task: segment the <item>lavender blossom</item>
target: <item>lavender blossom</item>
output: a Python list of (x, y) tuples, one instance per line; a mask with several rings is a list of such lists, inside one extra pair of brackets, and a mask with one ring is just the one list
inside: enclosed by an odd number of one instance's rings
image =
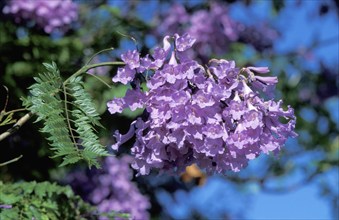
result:
[(11, 209), (12, 207), (12, 205), (0, 204), (0, 210), (1, 208), (4, 209)]
[(10, 0), (7, 5), (3, 9), (3, 13), (13, 15), (15, 20), (17, 23), (24, 22), (32, 22), (36, 25), (44, 29), (45, 33), (50, 33), (55, 30), (58, 29), (66, 30), (68, 25), (73, 21), (77, 20), (77, 5), (70, 0), (55, 0), (51, 1), (41, 0)]
[(262, 24), (255, 27), (245, 25), (232, 19), (229, 15), (228, 9), (223, 3), (214, 2), (210, 4), (209, 9), (204, 9), (196, 10), (190, 13), (186, 11), (185, 6), (178, 4), (173, 5), (167, 14), (162, 20), (163, 22), (157, 28), (156, 33), (161, 36), (165, 33), (173, 34), (177, 33), (182, 34), (187, 33), (196, 39), (195, 46), (195, 53), (191, 52), (191, 57), (197, 57), (204, 60), (211, 54), (216, 54), (221, 55), (225, 54), (231, 42), (241, 42), (252, 45), (258, 52), (272, 47), (272, 41), (278, 37), (278, 35), (276, 31)]
[[(172, 38), (165, 36), (163, 52), (168, 55), (161, 54), (162, 66), (151, 65), (159, 59), (156, 54), (146, 55), (151, 62), (144, 66), (142, 62), (132, 61), (141, 65), (134, 68), (134, 75), (116, 75), (121, 83), (131, 83), (133, 87), (124, 98), (116, 98), (108, 103), (108, 108), (111, 113), (121, 112), (127, 107), (133, 110), (137, 108), (145, 108), (144, 116), (136, 119), (132, 124), (129, 132), (125, 135), (115, 134), (117, 143), (113, 146), (115, 150), (135, 134), (136, 141), (131, 150), (134, 160), (131, 166), (138, 171), (138, 175), (148, 175), (152, 169), (158, 169), (165, 172), (178, 173), (184, 170), (186, 166), (195, 163), (209, 173), (225, 173), (228, 169), (236, 172), (246, 167), (248, 161), (257, 157), (262, 153), (278, 153), (288, 137), (293, 137), (297, 136), (294, 130), (296, 120), (293, 110), (289, 105), (285, 111), (281, 100), (277, 102), (272, 99), (264, 100), (262, 93), (269, 97), (273, 97), (273, 88), (278, 81), (276, 77), (259, 75), (269, 73), (268, 67), (257, 67), (237, 68), (234, 61), (212, 59), (206, 67), (188, 57), (187, 52), (194, 42), (191, 36), (187, 34), (180, 36), (176, 34)], [(140, 82), (146, 76), (147, 88), (145, 92), (140, 87)], [(169, 50), (168, 43), (172, 39), (174, 51)], [(130, 59), (122, 69), (130, 69)], [(153, 74), (145, 75), (150, 70)]]
[[(151, 207), (148, 199), (140, 193), (136, 185), (131, 182), (132, 176), (132, 172), (129, 167), (131, 160), (131, 156), (125, 156), (120, 159), (112, 157), (106, 158), (102, 169), (97, 170), (93, 169), (88, 172), (87, 175), (83, 172), (76, 172), (68, 176), (68, 180), (71, 184), (72, 187), (75, 192), (83, 196), (83, 199), (97, 206), (99, 212), (108, 212), (112, 211), (125, 213), (129, 213), (131, 217), (130, 219), (136, 220), (143, 219), (149, 219), (149, 215), (146, 210)], [(102, 219), (106, 219), (103, 216)]]

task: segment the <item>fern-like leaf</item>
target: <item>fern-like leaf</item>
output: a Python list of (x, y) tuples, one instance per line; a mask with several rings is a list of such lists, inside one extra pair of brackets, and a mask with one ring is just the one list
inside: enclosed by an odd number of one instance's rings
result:
[(54, 62), (51, 64), (44, 64), (47, 70), (47, 72), (34, 78), (36, 83), (29, 87), (31, 96), (23, 100), (23, 104), (33, 113), (37, 115), (37, 121), (43, 121), (44, 126), (40, 131), (49, 135), (47, 139), (55, 152), (54, 157), (63, 157), (63, 161), (60, 166), (76, 163), (80, 160), (85, 160), (89, 166), (93, 166), (100, 167), (96, 159), (100, 156), (107, 156), (108, 154), (104, 147), (99, 143), (99, 139), (95, 132), (94, 126), (101, 126), (99, 121), (100, 117), (94, 105), (91, 100), (90, 96), (84, 89), (82, 79), (80, 76), (70, 78), (67, 82), (63, 82), (56, 64)]

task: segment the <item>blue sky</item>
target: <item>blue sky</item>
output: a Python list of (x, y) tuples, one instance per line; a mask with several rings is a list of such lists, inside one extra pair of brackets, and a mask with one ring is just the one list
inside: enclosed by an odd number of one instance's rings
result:
[(247, 218), (250, 219), (318, 219), (316, 220), (324, 219), (331, 219), (330, 210), (327, 202), (319, 197), (319, 193), (316, 184), (311, 184), (293, 192), (280, 195), (280, 194), (277, 195), (265, 193), (259, 193), (255, 198), (253, 205), (247, 213)]
[(230, 14), (234, 18), (248, 24), (254, 24), (259, 21), (264, 21), (269, 20), (277, 30), (282, 31), (282, 37), (275, 42), (275, 48), (278, 53), (286, 53), (291, 51), (295, 51), (299, 49), (309, 48), (314, 39), (321, 41), (332, 40), (329, 44), (319, 47), (314, 50), (315, 54), (315, 59), (310, 61), (307, 66), (312, 69), (317, 68), (315, 60), (319, 59), (323, 60), (329, 66), (338, 70), (338, 58), (339, 44), (338, 37), (339, 35), (338, 20), (334, 10), (328, 15), (322, 17), (318, 16), (318, 7), (321, 3), (328, 2), (332, 2), (329, 0), (312, 0), (302, 1), (302, 5), (298, 6), (294, 0), (286, 0), (286, 7), (276, 17), (271, 14), (271, 8), (272, 1), (255, 1), (256, 3), (247, 8), (241, 3), (231, 5)]

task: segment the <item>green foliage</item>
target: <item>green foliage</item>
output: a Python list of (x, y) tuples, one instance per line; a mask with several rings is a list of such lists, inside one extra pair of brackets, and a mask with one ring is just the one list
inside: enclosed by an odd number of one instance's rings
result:
[(54, 183), (46, 182), (38, 183), (34, 181), (32, 182), (25, 182), (10, 184), (5, 184), (0, 181), (0, 205), (8, 207), (4, 208), (0, 208), (0, 220), (11, 220), (34, 219), (44, 220), (75, 219), (81, 220), (82, 219), (98, 219), (99, 216), (104, 216), (110, 219), (114, 219), (118, 217), (121, 219), (128, 219), (130, 214), (112, 212), (99, 214), (96, 210), (96, 208), (86, 203), (78, 196), (74, 194), (70, 187), (66, 186), (60, 186)]
[(89, 166), (93, 166), (100, 167), (96, 157), (103, 156), (108, 156), (107, 152), (99, 142), (98, 137), (93, 126), (101, 126), (99, 122), (100, 117), (96, 110), (94, 105), (91, 100), (90, 95), (84, 90), (83, 86), (82, 77), (78, 76), (72, 76), (64, 82), (61, 78), (59, 71), (54, 61), (52, 64), (43, 63), (47, 70), (44, 74), (39, 74), (39, 76), (34, 78), (36, 83), (29, 87), (31, 96), (23, 100), (23, 105), (30, 111), (38, 116), (37, 121), (43, 121), (44, 125), (40, 132), (49, 134), (48, 139), (55, 153), (54, 157), (63, 157), (63, 163), (59, 166), (76, 163), (80, 160), (85, 160)]
[(44, 182), (39, 183), (33, 182), (26, 182), (11, 184), (4, 184), (0, 181), (0, 205), (9, 205), (11, 208), (0, 209), (0, 219), (13, 219), (17, 220), (24, 219), (42, 219), (40, 220), (49, 219), (86, 219), (82, 217), (88, 215), (93, 208), (88, 204), (82, 201), (80, 197), (74, 195), (70, 187), (65, 187), (59, 186), (54, 183)]

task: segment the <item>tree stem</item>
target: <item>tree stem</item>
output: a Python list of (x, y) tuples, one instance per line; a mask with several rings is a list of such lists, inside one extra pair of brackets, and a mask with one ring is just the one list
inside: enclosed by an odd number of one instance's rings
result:
[(20, 156), (11, 160), (7, 161), (3, 163), (0, 163), (0, 167), (3, 166), (4, 166), (17, 161), (24, 156), (22, 155), (20, 155)]
[(0, 135), (0, 141), (4, 140), (6, 138), (17, 131), (22, 125), (28, 121), (33, 114), (34, 113), (29, 112), (18, 120), (17, 123), (16, 123), (11, 127), (13, 128), (8, 129), (8, 130)]

